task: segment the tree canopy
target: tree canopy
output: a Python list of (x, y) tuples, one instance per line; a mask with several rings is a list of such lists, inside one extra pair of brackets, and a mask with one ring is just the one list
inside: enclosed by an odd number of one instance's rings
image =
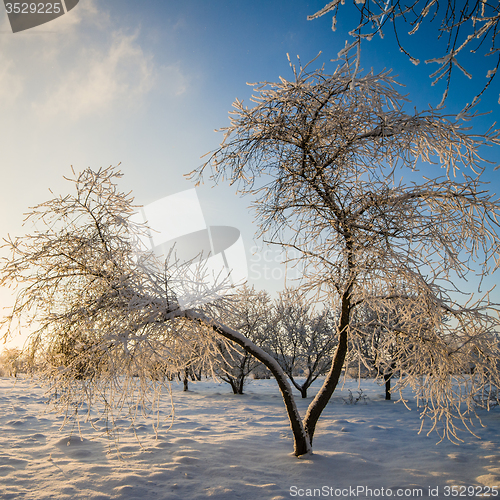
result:
[[(395, 351), (395, 369), (400, 375), (398, 387), (412, 386), (435, 424), (444, 423), (444, 433), (457, 439), (453, 416), (464, 417), (463, 404), (473, 413), (474, 395), (499, 384), (498, 345), (499, 309), (489, 294), (473, 294), (466, 277), (488, 275), (498, 268), (500, 253), (498, 234), (500, 205), (480, 176), (488, 164), (481, 159), (480, 147), (499, 144), (499, 133), (493, 129), (482, 135), (473, 133), (462, 121), (433, 110), (409, 113), (405, 109), (406, 99), (396, 90), (397, 84), (389, 72), (358, 74), (355, 64), (347, 62), (328, 75), (324, 69), (294, 68), (294, 79), (254, 84), (253, 106), (248, 107), (236, 99), (221, 145), (194, 174), (201, 180), (207, 171), (214, 183), (225, 180), (238, 186), (239, 194), (251, 196), (262, 236), (272, 243), (300, 253), (306, 275), (301, 289), (312, 291), (339, 316), (336, 331), (338, 347), (325, 382), (305, 418), (306, 433), (313, 434), (319, 408), (326, 405), (337, 384), (350, 347), (368, 332), (356, 322), (357, 310), (369, 307), (385, 332), (378, 349)], [(398, 322), (384, 321), (390, 311), (397, 311)], [(453, 385), (463, 383), (466, 390), (457, 394)], [(475, 365), (475, 375), (470, 377), (471, 365)], [(425, 174), (418, 172), (426, 162)]]

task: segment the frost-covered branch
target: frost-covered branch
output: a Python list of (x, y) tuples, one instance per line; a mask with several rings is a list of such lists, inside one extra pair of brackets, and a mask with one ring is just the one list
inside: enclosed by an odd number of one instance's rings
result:
[[(482, 75), (474, 75), (487, 79), (471, 103), (466, 105), (464, 109), (469, 109), (475, 105), (486, 90), (493, 82), (500, 64), (500, 53), (497, 43), (498, 25), (500, 18), (500, 7), (496, 1), (474, 1), (466, 0), (458, 4), (451, 0), (444, 1), (434, 0), (370, 0), (370, 2), (354, 0), (350, 2), (335, 0), (307, 18), (311, 21), (327, 14), (333, 15), (332, 28), (335, 32), (338, 16), (343, 12), (343, 19), (347, 16), (351, 19), (359, 19), (358, 25), (352, 24), (349, 34), (354, 40), (350, 43), (346, 41), (346, 47), (339, 53), (339, 57), (355, 50), (359, 65), (361, 42), (370, 40), (377, 35), (384, 39), (384, 32), (393, 32), (397, 46), (413, 63), (417, 65), (421, 62), (414, 52), (407, 49), (401, 37), (403, 33), (417, 36), (420, 29), (429, 29), (429, 22), (437, 25), (436, 41), (438, 46), (442, 46), (443, 53), (428, 59), (424, 62), (438, 64), (439, 68), (430, 75), (433, 79), (432, 86), (444, 79), (446, 86), (439, 107), (444, 105), (450, 89), (452, 75), (457, 69), (470, 79), (472, 75), (459, 61), (460, 56), (465, 58), (467, 52), (492, 58), (489, 69)], [(356, 10), (358, 15), (353, 15)]]

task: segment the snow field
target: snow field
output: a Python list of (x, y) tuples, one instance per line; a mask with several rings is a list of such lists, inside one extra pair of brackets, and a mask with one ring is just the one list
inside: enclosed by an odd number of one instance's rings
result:
[[(168, 421), (161, 424), (157, 438), (149, 421), (137, 420), (135, 434), (126, 419), (118, 419), (120, 458), (113, 442), (92, 429), (89, 423), (82, 423), (80, 430), (69, 425), (60, 430), (64, 418), (47, 412), (42, 389), (21, 378), (14, 386), (14, 379), (2, 378), (0, 382), (0, 429), (2, 440), (0, 455), (0, 499), (157, 499), (180, 500), (210, 498), (224, 500), (277, 500), (313, 497), (348, 498), (342, 493), (357, 492), (356, 498), (373, 498), (391, 490), (393, 498), (411, 498), (396, 494), (422, 490), (422, 497), (429, 498), (429, 487), (443, 499), (451, 486), (500, 487), (500, 410), (480, 413), (486, 428), (475, 427), (481, 441), (464, 432), (465, 443), (459, 446), (446, 441), (436, 446), (437, 435), (417, 434), (421, 422), (414, 403), (410, 402), (411, 412), (402, 405), (383, 400), (383, 388), (370, 380), (361, 380), (361, 389), (368, 397), (365, 403), (345, 404), (350, 390), (357, 397), (357, 381), (348, 380), (343, 390), (335, 393), (319, 422), (314, 441), (314, 455), (298, 459), (293, 456), (291, 433), (281, 398), (274, 379), (250, 381), (243, 396), (232, 395), (229, 385), (206, 381), (190, 384), (190, 391), (183, 394), (181, 385), (173, 384), (176, 419), (170, 431)], [(311, 399), (303, 400), (296, 396), (302, 415)], [(166, 400), (164, 416), (168, 414), (169, 406)], [(311, 397), (319, 384), (318, 380), (311, 391)]]

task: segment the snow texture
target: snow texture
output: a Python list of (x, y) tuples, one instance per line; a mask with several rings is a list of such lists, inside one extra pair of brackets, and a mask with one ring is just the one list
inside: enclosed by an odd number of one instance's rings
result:
[[(170, 422), (166, 421), (156, 437), (148, 420), (137, 421), (135, 430), (140, 443), (126, 420), (119, 420), (119, 457), (114, 444), (92, 429), (89, 423), (82, 423), (80, 432), (67, 426), (60, 430), (63, 418), (47, 412), (42, 389), (23, 379), (3, 378), (0, 382), (0, 429), (3, 447), (0, 453), (1, 499), (159, 499), (282, 500), (291, 498), (300, 488), (306, 499), (307, 489), (327, 487), (334, 499), (335, 488), (392, 488), (395, 497), (397, 488), (423, 488), (423, 498), (428, 498), (429, 488), (439, 488), (439, 498), (444, 498), (445, 486), (500, 486), (500, 412), (498, 408), (481, 415), (486, 428), (476, 429), (482, 440), (464, 434), (465, 443), (459, 446), (446, 441), (436, 446), (436, 435), (416, 434), (421, 424), (412, 399), (409, 412), (403, 405), (384, 400), (384, 388), (369, 380), (362, 381), (361, 388), (368, 399), (349, 405), (349, 388), (355, 400), (358, 393), (356, 380), (348, 380), (343, 390), (336, 391), (318, 423), (314, 444), (314, 454), (297, 459), (291, 452), (291, 432), (276, 382), (272, 380), (253, 380), (247, 387), (247, 395), (232, 395), (228, 385), (205, 381), (190, 385), (190, 391), (183, 394), (181, 385), (173, 387), (176, 415), (174, 426), (167, 432)], [(303, 401), (298, 398), (297, 403), (302, 414), (311, 398)], [(310, 390), (312, 397), (322, 381), (317, 381)], [(169, 401), (164, 401), (165, 416), (170, 413)], [(364, 493), (356, 498), (372, 498)]]

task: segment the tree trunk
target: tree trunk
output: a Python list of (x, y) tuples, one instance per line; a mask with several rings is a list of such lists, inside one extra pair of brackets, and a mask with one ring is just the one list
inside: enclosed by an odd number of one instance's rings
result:
[(228, 378), (228, 380), (233, 392), (233, 394), (238, 394), (238, 390), (236, 382), (232, 378)]
[(391, 374), (384, 374), (385, 388), (385, 400), (391, 400)]
[(183, 391), (186, 392), (188, 391), (188, 370), (186, 367), (184, 371), (183, 384)]
[(294, 443), (294, 455), (299, 456), (312, 452), (311, 442), (307, 435), (305, 430), (293, 397), (292, 389), (283, 371), (278, 362), (262, 349), (254, 344), (244, 336), (238, 332), (220, 323), (192, 310), (186, 310), (184, 311), (175, 311), (175, 315), (182, 315), (187, 318), (209, 326), (217, 333), (239, 345), (261, 362), (271, 371), (277, 382), (283, 399), (290, 423), (292, 431)]
[(238, 394), (242, 395), (243, 394), (244, 382), (244, 376), (241, 376), (239, 380), (238, 381)]
[(304, 426), (306, 434), (309, 438), (311, 446), (317, 422), (322, 412), (328, 403), (338, 383), (344, 363), (348, 348), (348, 331), (350, 312), (350, 292), (349, 290), (342, 296), (342, 306), (341, 315), (339, 323), (339, 332), (340, 330), (339, 343), (330, 370), (321, 388), (309, 406), (304, 421)]
[(308, 408), (304, 421), (304, 426), (306, 433), (309, 437), (311, 446), (316, 425), (319, 418), (322, 412), (328, 403), (338, 383), (347, 352), (347, 332), (343, 331), (340, 335), (339, 343), (329, 372), (320, 390)]
[(292, 383), (295, 387), (301, 394), (302, 399), (303, 398), (307, 398), (307, 390), (309, 386), (307, 383), (307, 379), (305, 383), (301, 385), (297, 383), (297, 382), (292, 375), (290, 371), (289, 370), (288, 375), (288, 376)]

